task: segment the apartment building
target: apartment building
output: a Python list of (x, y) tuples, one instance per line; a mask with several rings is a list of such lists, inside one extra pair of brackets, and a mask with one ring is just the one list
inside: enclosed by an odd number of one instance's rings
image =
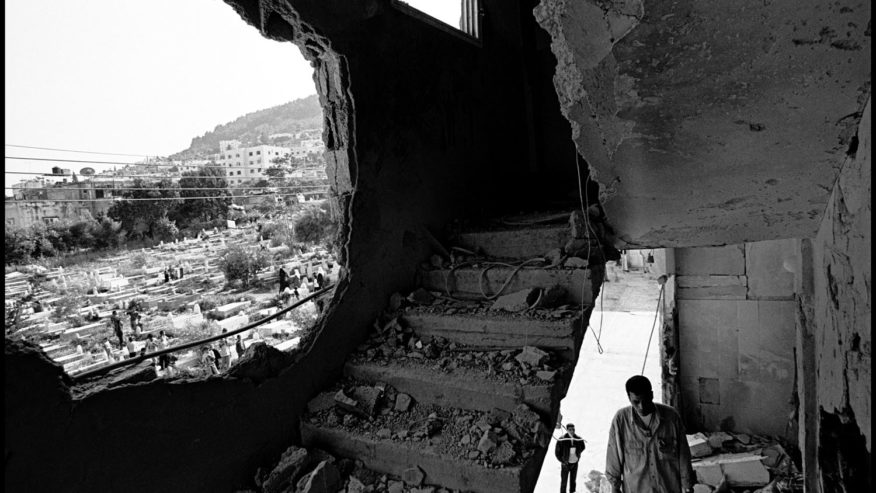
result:
[(215, 157), (215, 162), (225, 168), (226, 178), (230, 186), (242, 185), (248, 182), (265, 178), (265, 170), (272, 165), (272, 160), (286, 155), (291, 151), (284, 147), (268, 145), (260, 145), (244, 147), (238, 140), (220, 141), (220, 152)]

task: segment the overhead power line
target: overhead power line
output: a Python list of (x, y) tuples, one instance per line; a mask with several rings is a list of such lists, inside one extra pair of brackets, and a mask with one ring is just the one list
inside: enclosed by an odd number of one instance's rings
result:
[[(116, 197), (106, 198), (84, 199), (24, 199), (6, 200), (5, 203), (20, 203), (43, 202), (101, 202), (110, 201), (114, 202), (131, 201), (153, 201), (176, 200), (194, 200), (213, 199), (236, 198), (245, 198), (260, 197), (257, 195), (222, 195), (220, 196), (188, 197), (169, 197), (147, 198), (130, 198)], [(277, 194), (261, 195), (270, 197), (283, 196), (295, 196), (298, 194), (292, 193), (286, 193), (282, 194)]]
[(67, 149), (21, 145), (9, 144), (3, 144), (7, 147), (31, 149), (55, 151), (58, 151), (74, 153), (95, 154), (102, 155), (127, 156), (132, 157), (155, 157), (150, 155), (140, 154), (134, 154), (114, 153), (108, 152), (88, 151)]
[(137, 187), (90, 187), (74, 188), (52, 187), (30, 187), (26, 188), (18, 187), (4, 187), (5, 190), (19, 190), (24, 191), (45, 190), (49, 190), (100, 191), (130, 191), (134, 190), (143, 191), (149, 190), (150, 191), (173, 190), (177, 191), (190, 190), (257, 190), (280, 189), (315, 189), (328, 188), (324, 185), (304, 185), (300, 186), (271, 186), (249, 187), (229, 186), (231, 187), (193, 187), (165, 188), (147, 187), (149, 188)]
[[(83, 160), (78, 160), (55, 158), (45, 158), (14, 156), (4, 156), (5, 159), (52, 162), (80, 163), (83, 164), (99, 164), (116, 165), (139, 166), (168, 167), (175, 167), (186, 166), (185, 164), (142, 163), (119, 162), (105, 161)], [(224, 165), (214, 164), (215, 165), (203, 164), (198, 164), (196, 165), (187, 165), (187, 166), (208, 167), (225, 167)]]
[[(128, 175), (118, 174), (112, 175), (108, 174), (102, 174), (98, 175), (90, 175), (96, 178), (103, 180), (108, 180), (128, 178), (135, 178), (140, 177), (158, 179), (181, 178), (194, 178), (231, 179), (257, 179), (254, 177), (248, 177), (244, 175), (189, 175), (184, 176), (174, 175), (137, 174)], [(61, 178), (69, 177), (72, 175), (61, 175), (48, 173), (4, 171), (5, 174), (32, 175)], [(266, 179), (271, 178), (270, 176), (263, 176), (258, 179)], [(93, 180), (93, 178), (81, 178), (88, 181)]]

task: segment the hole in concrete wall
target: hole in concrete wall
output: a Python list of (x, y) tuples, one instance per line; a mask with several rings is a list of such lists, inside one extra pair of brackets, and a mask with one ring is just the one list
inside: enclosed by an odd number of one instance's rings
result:
[[(346, 230), (342, 227), (355, 179), (343, 158), (349, 141), (350, 102), (346, 100), (343, 62), (328, 47), (328, 43), (300, 25), (293, 26), (273, 14), (265, 26), (273, 36), (286, 36), (302, 48), (310, 65), (289, 42), (278, 52), (277, 45), (246, 24), (227, 5), (208, 3), (175, 12), (187, 25), (161, 34), (161, 43), (143, 53), (135, 75), (171, 73), (167, 77), (154, 75), (148, 91), (123, 90), (120, 99), (136, 102), (120, 120), (160, 116), (161, 123), (139, 133), (143, 144), (136, 147), (169, 157), (103, 156), (93, 161), (122, 160), (117, 166), (100, 166), (63, 186), (86, 184), (100, 192), (90, 200), (115, 198), (102, 213), (118, 223), (127, 234), (114, 236), (112, 252), (100, 245), (80, 245), (89, 255), (53, 248), (54, 256), (25, 254), (19, 266), (39, 262), (40, 268), (20, 268), (22, 290), (6, 302), (18, 306), (15, 334), (42, 345), (51, 358), (71, 375), (81, 375), (161, 348), (160, 332), (167, 334), (169, 348), (191, 343), (248, 325), (313, 292), (337, 284), (345, 258)], [(110, 378), (119, 383), (148, 380), (156, 376), (202, 376), (230, 368), (245, 347), (265, 343), (283, 351), (297, 347), (328, 309), (333, 290), (278, 320), (241, 333), (241, 352), (234, 337), (182, 350), (170, 358), (153, 358), (116, 372)], [(129, 23), (141, 16), (106, 8), (97, 27), (124, 25), (128, 35), (143, 27)], [(169, 60), (210, 58), (215, 51), (217, 58), (208, 71), (202, 68), (188, 74)], [(210, 94), (208, 111), (197, 111), (186, 104), (195, 91), (182, 80), (192, 79), (201, 92)], [(201, 38), (191, 36), (190, 26), (207, 22), (223, 26), (206, 45)], [(101, 70), (112, 66), (113, 46), (102, 39), (106, 51), (81, 50), (89, 57), (102, 59)], [(176, 100), (179, 114), (151, 109), (148, 115), (136, 115), (143, 103), (156, 108), (167, 99)], [(152, 134), (168, 134), (174, 148), (150, 148)], [(257, 2), (248, 2), (237, 12), (245, 17), (261, 15)], [(110, 318), (114, 309), (121, 320), (121, 339), (116, 335)], [(214, 76), (239, 62), (245, 70)], [(68, 146), (98, 150), (121, 150), (85, 144)], [(206, 122), (185, 116), (202, 113), (213, 115)], [(160, 52), (164, 45), (170, 45), (176, 59)], [(276, 100), (262, 98), (277, 86)], [(188, 126), (178, 129), (170, 121), (185, 120)], [(258, 85), (259, 91), (238, 89), (250, 83)], [(332, 156), (333, 167), (327, 171), (326, 157)], [(202, 136), (191, 133), (213, 128)], [(66, 157), (89, 159), (78, 154)]]
[(825, 493), (846, 493), (871, 491), (871, 465), (870, 454), (867, 450), (865, 438), (861, 433), (851, 409), (835, 413), (828, 413), (821, 407), (820, 414), (818, 456), (818, 463), (821, 470), (821, 490)]

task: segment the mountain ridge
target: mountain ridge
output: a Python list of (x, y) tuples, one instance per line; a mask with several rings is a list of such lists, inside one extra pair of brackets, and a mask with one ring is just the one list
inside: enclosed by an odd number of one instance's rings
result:
[(192, 138), (190, 146), (186, 149), (168, 157), (176, 160), (193, 159), (206, 159), (219, 152), (219, 142), (223, 140), (239, 140), (244, 145), (270, 144), (275, 145), (290, 145), (295, 143), (295, 139), (287, 137), (269, 137), (274, 134), (289, 133), (293, 134), (304, 130), (316, 130), (322, 128), (322, 111), (317, 95), (313, 94), (284, 104), (251, 112), (237, 118), (233, 121), (218, 125), (211, 131), (207, 131), (204, 135)]

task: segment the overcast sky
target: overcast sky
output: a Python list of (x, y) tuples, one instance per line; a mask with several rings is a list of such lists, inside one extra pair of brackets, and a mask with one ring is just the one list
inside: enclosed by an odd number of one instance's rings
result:
[[(281, 104), (315, 93), (312, 69), (295, 45), (268, 40), (220, 0), (6, 0), (5, 5), (5, 144), (144, 155), (168, 155), (188, 148), (192, 138), (247, 113)], [(136, 161), (138, 157), (87, 155), (6, 147), (4, 155), (112, 161)], [(5, 170), (48, 172), (54, 164), (6, 159)], [(86, 164), (70, 163), (59, 165), (79, 171)], [(23, 175), (6, 175), (6, 183), (18, 181)]]
[[(312, 69), (295, 45), (268, 40), (239, 17), (230, 6), (219, 0), (6, 0), (5, 5), (5, 171), (46, 173), (55, 165), (78, 171), (87, 165), (100, 171), (113, 165), (41, 162), (8, 159), (15, 157), (135, 162), (145, 156), (165, 156), (188, 148), (191, 139), (247, 113), (277, 105), (315, 93)], [(455, 26), (459, 18), (459, 0), (409, 0), (415, 6)], [(138, 155), (116, 156), (15, 148), (8, 144)], [(5, 188), (27, 176), (6, 173)]]

